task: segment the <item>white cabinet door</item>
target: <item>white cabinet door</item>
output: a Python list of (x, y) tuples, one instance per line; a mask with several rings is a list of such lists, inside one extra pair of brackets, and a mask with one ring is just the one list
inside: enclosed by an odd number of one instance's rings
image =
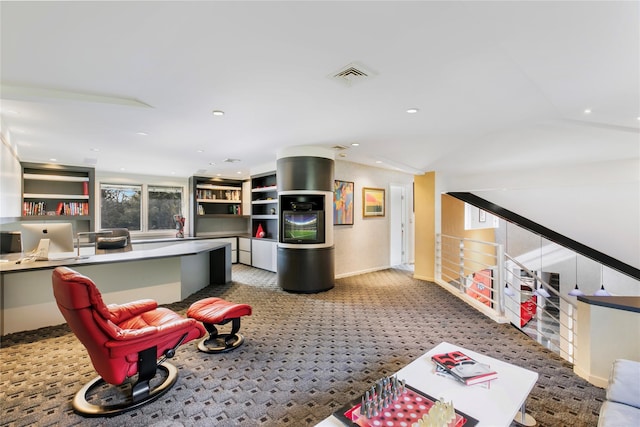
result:
[(277, 268), (277, 242), (268, 240), (254, 239), (252, 241), (252, 266), (271, 271), (276, 272)]
[(251, 239), (247, 238), (239, 237), (238, 240), (238, 259), (240, 263), (247, 265), (251, 265)]
[(251, 252), (251, 240), (252, 239), (248, 238), (239, 237), (238, 239), (239, 245), (239, 250), (249, 252)]

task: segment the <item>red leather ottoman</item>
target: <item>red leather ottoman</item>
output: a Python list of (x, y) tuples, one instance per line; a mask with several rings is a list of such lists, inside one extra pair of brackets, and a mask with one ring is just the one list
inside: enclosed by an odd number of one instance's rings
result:
[[(187, 311), (187, 316), (202, 322), (205, 328), (209, 333), (209, 337), (206, 337), (198, 343), (198, 349), (204, 352), (211, 353), (218, 353), (230, 351), (240, 346), (244, 341), (244, 337), (238, 333), (240, 326), (240, 317), (252, 314), (252, 307), (247, 304), (238, 304), (215, 297), (211, 297), (197, 301), (191, 305)], [(224, 334), (220, 334), (215, 325), (223, 325), (231, 321), (232, 323), (232, 328), (230, 333)]]

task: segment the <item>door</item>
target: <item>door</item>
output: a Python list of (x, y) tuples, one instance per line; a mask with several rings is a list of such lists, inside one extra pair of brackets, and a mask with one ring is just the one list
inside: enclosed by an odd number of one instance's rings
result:
[(405, 190), (403, 186), (390, 185), (389, 213), (390, 215), (390, 266), (394, 266), (406, 263), (406, 252), (405, 248), (406, 242), (405, 217), (406, 217), (405, 196)]

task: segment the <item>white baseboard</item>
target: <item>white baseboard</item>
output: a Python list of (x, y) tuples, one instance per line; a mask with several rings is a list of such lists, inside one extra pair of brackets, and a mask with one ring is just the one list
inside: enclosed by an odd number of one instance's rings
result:
[(336, 280), (337, 279), (363, 274), (384, 270), (391, 268), (390, 266), (385, 266), (381, 267), (376, 267), (374, 268), (357, 271), (340, 274), (335, 276)]

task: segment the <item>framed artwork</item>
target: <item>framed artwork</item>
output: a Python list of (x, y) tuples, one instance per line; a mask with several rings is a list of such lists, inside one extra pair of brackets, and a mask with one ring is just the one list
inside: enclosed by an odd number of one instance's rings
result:
[(385, 217), (385, 190), (378, 188), (368, 188), (364, 187), (363, 190), (363, 217)]
[(354, 211), (354, 207), (353, 203), (354, 197), (354, 182), (343, 181), (339, 180), (334, 180), (333, 220), (334, 225), (353, 225)]

